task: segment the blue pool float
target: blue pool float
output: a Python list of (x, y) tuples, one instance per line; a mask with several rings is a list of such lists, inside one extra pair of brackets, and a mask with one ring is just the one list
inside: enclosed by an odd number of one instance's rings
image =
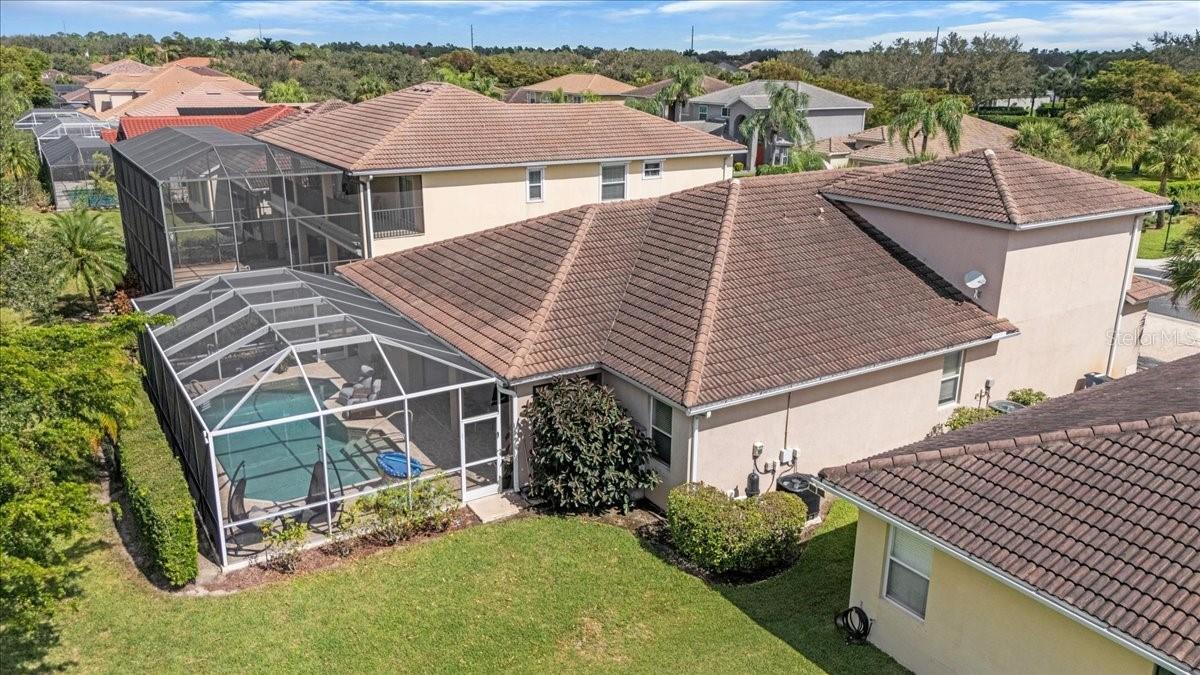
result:
[[(408, 478), (409, 458), (402, 452), (390, 451), (379, 454), (376, 461), (380, 469), (389, 476), (400, 478)], [(423, 465), (416, 459), (411, 459), (412, 478), (420, 475), (424, 469)]]

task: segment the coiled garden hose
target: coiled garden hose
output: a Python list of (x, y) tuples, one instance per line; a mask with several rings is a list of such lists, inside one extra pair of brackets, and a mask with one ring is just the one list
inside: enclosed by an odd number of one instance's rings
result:
[(869, 636), (871, 625), (871, 621), (862, 607), (854, 606), (836, 614), (834, 618), (835, 626), (846, 634), (846, 643), (851, 644), (864, 644)]

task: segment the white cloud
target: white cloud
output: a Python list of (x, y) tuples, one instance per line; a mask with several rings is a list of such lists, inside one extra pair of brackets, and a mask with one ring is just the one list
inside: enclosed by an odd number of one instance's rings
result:
[(380, 0), (392, 4), (437, 7), (445, 9), (450, 8), (469, 8), (474, 9), (476, 14), (496, 14), (527, 11), (552, 6), (568, 6), (585, 4), (580, 0)]
[(739, 45), (745, 48), (762, 48), (795, 49), (802, 47), (811, 36), (805, 34), (779, 34), (740, 35), (718, 34), (696, 34), (697, 49), (703, 51), (714, 43), (718, 45), (729, 44)]
[(702, 12), (718, 10), (731, 10), (744, 11), (749, 8), (761, 8), (779, 4), (778, 0), (678, 0), (658, 6), (658, 11), (667, 14), (676, 14)]
[(150, 3), (128, 1), (124, 2), (111, 2), (96, 0), (80, 0), (68, 3), (51, 0), (35, 0), (24, 4), (57, 15), (61, 15), (69, 20), (93, 13), (132, 19), (141, 18), (183, 23), (194, 22), (205, 17), (204, 7), (208, 2), (180, 2), (171, 4), (172, 9), (168, 9), (158, 2)]
[(302, 38), (314, 35), (313, 31), (304, 29), (275, 27), (273, 28), (266, 27), (262, 28), (255, 27), (251, 28), (242, 28), (230, 29), (225, 32), (227, 36), (236, 41), (245, 41), (259, 37), (260, 34), (264, 37), (275, 39), (296, 38)]

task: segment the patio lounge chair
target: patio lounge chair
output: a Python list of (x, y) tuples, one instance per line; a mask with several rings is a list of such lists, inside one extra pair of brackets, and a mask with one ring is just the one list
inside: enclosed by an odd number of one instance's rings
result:
[(374, 375), (375, 371), (372, 367), (365, 364), (361, 366), (361, 375), (359, 379), (353, 383), (343, 386), (337, 397), (337, 403), (340, 405), (348, 405), (353, 398), (368, 396), (372, 389), (375, 379)]
[[(310, 510), (301, 511), (297, 515), (297, 519), (310, 525), (316, 520), (325, 518), (326, 512), (324, 505), (326, 498), (326, 477), (323, 460), (319, 459), (313, 465), (307, 495), (305, 501), (306, 505), (322, 504)], [(330, 515), (336, 518), (341, 502), (333, 502), (330, 506)], [(341, 484), (340, 477), (336, 476), (337, 468), (336, 463), (331, 465), (340, 486)], [(336, 496), (331, 493), (327, 496)]]
[[(375, 378), (369, 390), (363, 391), (358, 391), (346, 401), (345, 405), (353, 405), (373, 401), (378, 399), (382, 388), (383, 382), (382, 378)], [(343, 418), (347, 420), (356, 419), (362, 419), (375, 416), (377, 412), (375, 408), (365, 408), (356, 410), (347, 411), (343, 414)]]
[[(247, 481), (245, 474), (245, 462), (241, 462), (236, 469), (231, 479), (231, 490), (227, 505), (228, 518), (232, 521), (243, 521), (265, 513), (260, 509), (247, 509), (245, 503), (245, 496)], [(257, 523), (243, 523), (236, 526), (236, 530), (231, 539), (239, 548), (243, 545), (262, 542), (262, 531)]]

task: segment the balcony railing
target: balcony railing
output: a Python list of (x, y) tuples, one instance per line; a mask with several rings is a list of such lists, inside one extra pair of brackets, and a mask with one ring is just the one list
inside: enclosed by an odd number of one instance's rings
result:
[(372, 214), (374, 236), (378, 238), (401, 237), (424, 234), (423, 210), (421, 206), (389, 209), (373, 209)]

